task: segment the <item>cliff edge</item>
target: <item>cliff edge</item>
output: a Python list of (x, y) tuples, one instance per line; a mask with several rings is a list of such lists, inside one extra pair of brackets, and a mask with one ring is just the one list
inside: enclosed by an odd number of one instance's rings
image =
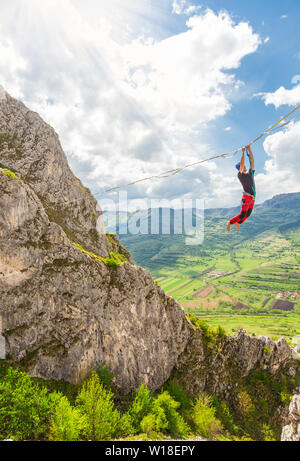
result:
[(20, 363), (34, 376), (50, 379), (78, 382), (94, 367), (104, 361), (115, 373), (118, 386), (125, 392), (133, 391), (142, 381), (152, 388), (158, 388), (166, 381), (188, 341), (192, 330), (182, 308), (155, 285), (149, 272), (135, 265), (130, 255), (122, 246), (116, 236), (105, 234), (101, 211), (92, 195), (71, 172), (55, 131), (36, 114), (4, 92), (0, 100), (0, 323), (5, 343), (6, 357), (13, 362)]

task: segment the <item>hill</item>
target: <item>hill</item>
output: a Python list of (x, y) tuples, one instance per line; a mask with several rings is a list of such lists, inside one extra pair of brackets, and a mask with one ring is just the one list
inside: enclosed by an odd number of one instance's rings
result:
[[(298, 295), (300, 288), (300, 193), (278, 195), (262, 204), (257, 205), (251, 218), (242, 226), (240, 234), (234, 229), (228, 234), (225, 229), (227, 219), (237, 213), (239, 208), (205, 210), (204, 218), (204, 240), (202, 244), (193, 246), (186, 245), (186, 235), (164, 235), (160, 227), (160, 235), (120, 235), (121, 241), (131, 252), (135, 261), (142, 266), (150, 269), (153, 275), (166, 292), (182, 304), (187, 311), (203, 315), (214, 325), (221, 323), (226, 327), (228, 333), (235, 333), (241, 325), (254, 334), (268, 334), (276, 338), (284, 336), (291, 340), (300, 334), (299, 322), (300, 305)], [(273, 308), (276, 299), (285, 300), (289, 309), (289, 314), (283, 304), (281, 309)], [(149, 216), (149, 211), (144, 213), (144, 220)], [(292, 301), (293, 309), (289, 306)]]

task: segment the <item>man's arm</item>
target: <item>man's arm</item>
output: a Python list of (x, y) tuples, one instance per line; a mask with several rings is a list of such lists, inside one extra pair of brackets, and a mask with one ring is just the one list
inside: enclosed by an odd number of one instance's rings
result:
[(254, 172), (255, 168), (254, 161), (254, 157), (252, 152), (251, 147), (249, 144), (247, 147), (246, 145), (246, 150), (247, 148), (250, 156), (252, 169)]
[(242, 154), (240, 164), (240, 173), (244, 173), (245, 159), (245, 148), (242, 148)]

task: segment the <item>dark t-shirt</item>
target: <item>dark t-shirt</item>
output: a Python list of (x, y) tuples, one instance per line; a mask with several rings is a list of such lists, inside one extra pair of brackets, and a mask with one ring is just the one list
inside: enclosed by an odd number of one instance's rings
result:
[[(255, 187), (254, 180), (252, 176), (251, 171), (244, 173), (239, 172), (238, 174), (238, 178), (240, 181), (243, 187), (244, 191), (245, 192), (251, 195), (254, 195), (254, 189)], [(253, 175), (255, 172), (256, 171), (253, 171)]]

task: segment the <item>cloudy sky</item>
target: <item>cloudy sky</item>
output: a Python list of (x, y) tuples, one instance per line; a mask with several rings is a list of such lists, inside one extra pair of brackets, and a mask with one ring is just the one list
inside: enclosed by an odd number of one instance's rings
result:
[[(12, 95), (40, 114), (58, 133), (73, 171), (96, 194), (108, 188), (200, 160), (214, 154), (230, 151), (249, 142), (300, 102), (300, 41), (299, 26), (300, 0), (246, 0), (205, 0), (0, 0), (0, 84)], [(167, 179), (147, 182), (128, 188), (128, 198), (204, 198), (207, 207), (233, 206), (239, 204), (241, 191), (236, 175), (235, 158), (211, 162)], [(286, 130), (276, 133), (255, 145), (257, 180), (257, 198), (259, 203), (277, 193), (300, 191), (299, 178), (300, 114)], [(98, 195), (100, 203), (106, 198), (115, 198), (114, 194)]]

